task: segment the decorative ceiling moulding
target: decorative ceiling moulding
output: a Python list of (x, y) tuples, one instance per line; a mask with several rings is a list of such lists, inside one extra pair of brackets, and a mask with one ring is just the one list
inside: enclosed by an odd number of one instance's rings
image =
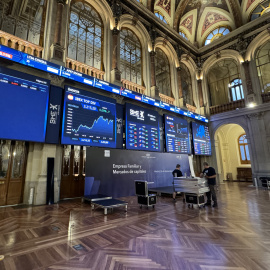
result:
[(161, 7), (170, 17), (171, 15), (171, 0), (158, 0), (158, 3), (157, 1), (156, 5)]
[(157, 20), (156, 16), (149, 10), (138, 2), (133, 0), (125, 0), (124, 3), (122, 1), (122, 7), (125, 11), (133, 16), (135, 12), (135, 7), (138, 11), (139, 20), (148, 28), (152, 25), (156, 30), (156, 31), (160, 36), (164, 36), (165, 34), (168, 38), (168, 41), (172, 43), (172, 45), (179, 44), (186, 50), (190, 50), (194, 58), (198, 55), (198, 49), (191, 43), (182, 38), (181, 37), (178, 32), (176, 32), (173, 28), (168, 25), (164, 25), (161, 21)]
[(264, 30), (269, 26), (270, 20), (270, 14), (268, 14), (264, 16), (257, 19), (246, 24), (241, 27), (234, 30), (225, 36), (218, 39), (212, 43), (206, 46), (202, 47), (198, 50), (199, 54), (204, 56), (205, 58), (207, 54), (211, 54), (216, 50), (220, 50), (222, 46), (223, 47), (229, 47), (232, 43), (236, 43), (239, 35), (241, 34), (245, 37), (251, 36), (255, 33), (259, 33)]

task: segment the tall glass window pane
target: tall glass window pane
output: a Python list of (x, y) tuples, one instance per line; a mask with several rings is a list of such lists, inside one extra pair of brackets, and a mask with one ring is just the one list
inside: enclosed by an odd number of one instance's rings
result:
[(46, 9), (46, 1), (42, 0), (15, 1), (15, 0), (0, 0), (0, 30), (8, 33), (33, 43), (39, 45), (43, 46), (41, 39), (41, 35), (44, 29), (43, 28)]
[(251, 161), (250, 160), (250, 157), (248, 145), (245, 145), (246, 156), (247, 160)]
[(246, 160), (245, 149), (246, 148), (242, 145), (241, 147), (240, 145), (241, 156), (241, 158), (244, 162)]
[(270, 67), (270, 41), (267, 42), (259, 48), (259, 49), (256, 56), (256, 62), (258, 74), (260, 81), (261, 90), (262, 94), (268, 94), (270, 91), (270, 71), (269, 73)]
[(165, 95), (172, 97), (171, 86), (170, 66), (169, 63), (168, 59), (166, 55), (161, 49), (157, 48), (156, 51), (156, 61), (155, 65), (156, 69), (156, 82), (159, 92)]
[(76, 2), (70, 6), (71, 8), (69, 26), (69, 34), (68, 53), (68, 57), (96, 68), (101, 70), (102, 60), (102, 51), (103, 23), (98, 13), (91, 6), (86, 3)]
[(244, 99), (244, 97), (242, 85), (242, 81), (240, 79), (236, 79), (230, 83), (229, 86), (231, 94), (231, 101), (234, 101)]
[(63, 163), (62, 174), (67, 176), (68, 175), (70, 174), (70, 166), (71, 150), (71, 145), (65, 145), (63, 149)]
[(120, 35), (120, 66), (121, 76), (122, 78), (140, 85), (142, 85), (142, 67), (141, 44), (138, 38), (137, 37), (131, 30), (127, 29), (122, 29)]

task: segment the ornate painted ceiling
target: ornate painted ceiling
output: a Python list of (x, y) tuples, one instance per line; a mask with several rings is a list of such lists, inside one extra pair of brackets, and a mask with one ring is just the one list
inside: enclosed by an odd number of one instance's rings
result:
[(255, 19), (270, 11), (270, 0), (136, 0), (140, 2), (157, 15), (163, 22), (168, 24), (181, 34), (181, 36), (188, 40), (199, 47), (206, 45), (216, 39), (232, 31), (253, 19)]

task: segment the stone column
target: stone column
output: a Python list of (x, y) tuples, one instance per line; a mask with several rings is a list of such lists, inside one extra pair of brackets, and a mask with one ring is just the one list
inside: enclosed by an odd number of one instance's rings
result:
[(150, 61), (151, 77), (151, 97), (159, 99), (160, 97), (159, 98), (159, 93), (158, 89), (156, 85), (156, 75), (155, 62), (156, 58), (155, 60), (156, 53), (155, 51), (151, 51), (150, 54)]
[(119, 58), (119, 38), (120, 30), (118, 30), (115, 26), (114, 29), (112, 31), (112, 64), (111, 77), (112, 83), (122, 86), (121, 79), (121, 73), (119, 69), (119, 62), (118, 64)]
[(64, 10), (66, 4), (66, 0), (56, 0), (57, 4), (57, 8), (55, 24), (54, 31), (54, 41), (51, 47), (51, 61), (61, 65), (65, 65), (64, 60), (64, 51), (65, 49), (62, 43), (62, 32), (66, 33), (62, 29), (63, 24)]
[(197, 80), (198, 88), (199, 104), (200, 109), (200, 113), (201, 115), (205, 115), (205, 109), (204, 105), (203, 92), (202, 80), (200, 79)]
[(177, 70), (177, 77), (178, 87), (179, 99), (179, 103), (180, 107), (184, 107), (185, 106), (183, 96), (182, 84), (181, 77), (181, 69), (182, 71), (181, 67), (178, 67)]
[(247, 107), (248, 106), (252, 104), (254, 104), (254, 106), (257, 102), (256, 101), (256, 95), (253, 90), (252, 82), (249, 68), (250, 66), (250, 62), (248, 61), (246, 61), (242, 63), (242, 65), (244, 70), (245, 78), (246, 85), (247, 95), (245, 98), (246, 102)]

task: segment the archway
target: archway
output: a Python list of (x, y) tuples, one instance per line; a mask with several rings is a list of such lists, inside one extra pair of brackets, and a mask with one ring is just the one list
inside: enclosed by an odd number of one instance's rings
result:
[(220, 182), (225, 181), (252, 181), (251, 158), (251, 149), (248, 138), (248, 135), (245, 130), (241, 125), (232, 123), (220, 125), (217, 129), (214, 134), (214, 142), (217, 165), (217, 173), (218, 173)]

